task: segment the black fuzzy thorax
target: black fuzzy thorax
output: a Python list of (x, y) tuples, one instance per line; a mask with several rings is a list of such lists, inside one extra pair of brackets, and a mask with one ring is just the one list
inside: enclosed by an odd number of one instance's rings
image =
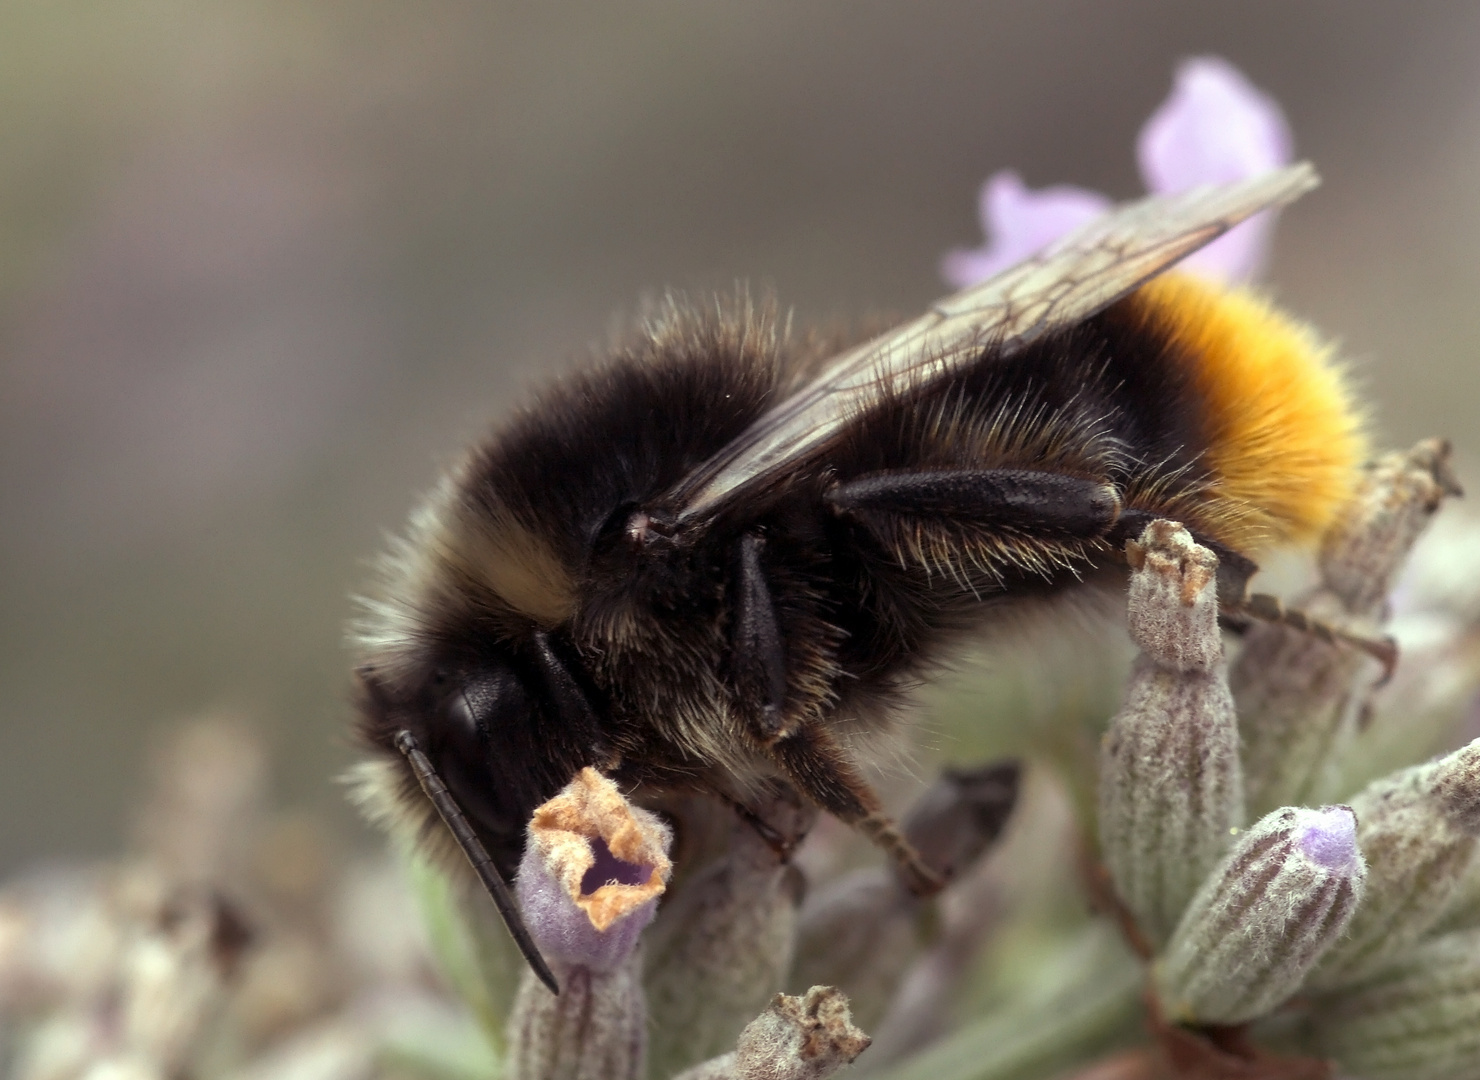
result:
[[(1196, 366), (1132, 298), (1083, 323), (1007, 353), (987, 342), (964, 372), (869, 401), (822, 453), (697, 528), (666, 531), (664, 495), (763, 415), (817, 362), (817, 348), (788, 345), (765, 315), (677, 314), (620, 349), (607, 364), (558, 384), (474, 453), (459, 477), (455, 510), (473, 519), (513, 521), (552, 553), (577, 600), (567, 618), (549, 625), (490, 595), (429, 613), (407, 647), (418, 653), (392, 687), (369, 673), (362, 709), (366, 737), (384, 750), (402, 725), (414, 728), (507, 875), (512, 872), (529, 812), (586, 764), (606, 769), (628, 784), (712, 790), (743, 801), (750, 780), (785, 768), (774, 744), (756, 733), (756, 707), (737, 684), (732, 653), (738, 546), (747, 535), (761, 538), (761, 562), (784, 645), (786, 737), (799, 742), (878, 721), (908, 684), (948, 646), (1014, 604), (1066, 590), (1118, 566), (1119, 544), (1109, 538), (1059, 543), (982, 521), (873, 519), (835, 512), (827, 492), (862, 476), (939, 469), (1029, 469), (1115, 485), (1127, 508), (1176, 517), (1216, 536), (1216, 480), (1198, 464), (1206, 448), (1206, 419), (1192, 377)], [(589, 715), (553, 699), (548, 656), (554, 651), (590, 705)], [(497, 693), (505, 703), (465, 722)], [(652, 519), (656, 526), (636, 537), (633, 522)]]

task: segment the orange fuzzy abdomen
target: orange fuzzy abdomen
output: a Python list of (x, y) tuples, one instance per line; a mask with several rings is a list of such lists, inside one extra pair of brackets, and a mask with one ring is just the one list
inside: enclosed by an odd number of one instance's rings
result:
[(1151, 282), (1131, 297), (1145, 321), (1168, 337), (1172, 352), (1186, 368), (1193, 394), (1201, 403), (1204, 450), (1200, 464), (1213, 476), (1212, 498), (1227, 505), (1219, 540), (1250, 553), (1275, 544), (1315, 539), (1328, 527), (1352, 493), (1358, 467), (1367, 455), (1364, 413), (1331, 346), (1310, 329), (1245, 289), (1227, 290), (1187, 274), (1172, 273)]

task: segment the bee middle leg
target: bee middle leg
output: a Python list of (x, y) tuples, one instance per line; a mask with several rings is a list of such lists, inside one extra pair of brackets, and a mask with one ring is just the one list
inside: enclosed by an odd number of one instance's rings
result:
[(788, 779), (812, 802), (863, 832), (895, 861), (908, 887), (919, 895), (930, 895), (942, 889), (945, 880), (928, 867), (892, 820), (841, 745), (817, 721), (790, 724), (785, 713), (786, 679), (785, 643), (761, 559), (765, 540), (753, 533), (741, 538), (736, 557), (736, 608), (731, 645), (731, 665), (736, 691), (758, 744)]
[(885, 812), (878, 798), (837, 740), (820, 723), (806, 723), (793, 735), (775, 742), (768, 749), (770, 756), (800, 790), (825, 810), (862, 832), (892, 859), (907, 888), (918, 896), (932, 896), (946, 885), (946, 879), (928, 865), (904, 835), (897, 823)]
[[(833, 513), (861, 524), (887, 549), (900, 551), (900, 537), (908, 532), (918, 536), (936, 526), (963, 525), (1008, 537), (1065, 542), (1097, 539), (1109, 535), (1122, 515), (1122, 502), (1116, 485), (1104, 480), (1031, 469), (936, 469), (868, 474), (839, 483), (824, 495)], [(826, 731), (809, 728), (771, 748), (773, 755), (804, 790), (833, 814), (859, 828), (894, 858), (908, 886), (926, 896), (942, 887), (943, 877), (930, 868), (887, 815), (836, 741)]]
[(745, 707), (757, 735), (767, 744), (788, 734), (784, 709), (787, 684), (785, 644), (771, 592), (761, 561), (765, 540), (755, 533), (748, 533), (739, 540), (735, 567), (736, 593), (731, 648), (731, 674), (738, 696)]
[[(900, 522), (966, 524), (983, 529), (1050, 540), (1094, 539), (1109, 532), (1122, 512), (1118, 489), (1108, 482), (1046, 471), (1022, 469), (937, 469), (869, 474), (837, 484), (825, 494), (827, 506), (835, 514), (858, 522), (888, 548), (896, 547)], [(887, 814), (841, 745), (821, 723), (807, 721), (800, 729), (766, 745), (766, 751), (802, 791), (833, 815), (861, 830), (892, 857), (906, 885), (919, 895), (931, 895), (943, 887), (944, 878), (929, 866)]]

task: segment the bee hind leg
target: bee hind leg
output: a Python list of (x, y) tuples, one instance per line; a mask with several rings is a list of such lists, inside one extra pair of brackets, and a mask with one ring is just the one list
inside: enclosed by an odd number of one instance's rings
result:
[(939, 469), (916, 472), (868, 474), (836, 485), (824, 497), (833, 511), (859, 520), (871, 529), (892, 518), (952, 520), (991, 528), (1019, 530), (1043, 539), (1082, 539), (1102, 536), (1116, 524), (1122, 509), (1119, 493), (1112, 483), (1053, 472), (1019, 469)]
[(1395, 671), (1399, 657), (1397, 641), (1390, 636), (1372, 637), (1353, 632), (1312, 616), (1300, 609), (1286, 607), (1279, 598), (1268, 594), (1251, 594), (1243, 604), (1233, 609), (1233, 613), (1257, 620), (1287, 626), (1331, 644), (1343, 644), (1357, 649), (1378, 661), (1383, 667), (1382, 683), (1388, 681)]

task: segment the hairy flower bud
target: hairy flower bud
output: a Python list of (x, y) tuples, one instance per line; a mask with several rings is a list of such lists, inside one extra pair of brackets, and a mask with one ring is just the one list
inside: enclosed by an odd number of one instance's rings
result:
[(1480, 857), (1475, 857), (1468, 866), (1439, 919), (1429, 932), (1435, 934), (1480, 928)]
[(561, 985), (560, 995), (552, 995), (531, 971), (525, 970), (509, 1021), (508, 1080), (640, 1080), (645, 1071), (645, 1011), (638, 937), (651, 920), (670, 873), (668, 829), (653, 814), (628, 804), (613, 783), (587, 767), (559, 795), (537, 808), (529, 825), (526, 849), (517, 880), (517, 891), (528, 928)]
[[(902, 822), (903, 831), (926, 865), (948, 882), (954, 882), (998, 839), (1014, 811), (1020, 786), (1022, 767), (1016, 760), (1003, 760), (967, 768), (953, 767), (944, 769), (907, 812)], [(898, 866), (890, 865), (890, 871), (899, 876)]]
[(1370, 1080), (1443, 1080), (1480, 1075), (1480, 929), (1451, 933), (1423, 943), (1361, 985), (1323, 1000), (1312, 1015), (1312, 1030), (1319, 1052), (1336, 1059), (1348, 1074)]
[(801, 997), (777, 994), (768, 1009), (748, 1025), (740, 1035), (737, 1049), (683, 1073), (675, 1080), (824, 1080), (855, 1060), (870, 1044), (869, 1037), (852, 1024), (847, 997), (832, 987), (814, 986)]
[(1371, 784), (1352, 800), (1358, 819), (1358, 841), (1369, 868), (1364, 900), (1342, 941), (1331, 950), (1311, 978), (1312, 986), (1329, 987), (1368, 972), (1405, 950), (1443, 917), (1459, 890), (1473, 860), (1480, 831), (1480, 739), (1436, 761), (1406, 769)]
[[(671, 897), (648, 945), (645, 985), (652, 1019), (650, 1057), (655, 1074), (665, 1076), (734, 1047), (738, 1035), (776, 993), (792, 963), (800, 888), (795, 871), (751, 823), (735, 816), (725, 854), (700, 871)], [(768, 827), (787, 837), (804, 836), (817, 816), (814, 807), (780, 795), (755, 808)]]
[(1165, 1015), (1173, 1021), (1229, 1025), (1247, 1022), (1273, 1009), (1298, 989), (1309, 971), (1346, 928), (1361, 898), (1367, 869), (1356, 843), (1356, 820), (1349, 807), (1327, 807), (1320, 809), (1286, 808), (1273, 812), (1250, 828), (1200, 889), (1155, 966), (1153, 978)]
[[(1283, 804), (1307, 803), (1332, 796), (1340, 756), (1356, 730), (1358, 719), (1382, 673), (1376, 661), (1348, 645), (1326, 641), (1315, 635), (1280, 625), (1252, 626), (1229, 679), (1239, 708), (1245, 745), (1244, 763), (1251, 811), (1262, 812)], [(1411, 548), (1446, 494), (1458, 490), (1447, 467), (1448, 445), (1438, 440), (1425, 440), (1406, 452), (1386, 455), (1368, 469), (1349, 508), (1325, 536), (1319, 559), (1321, 584), (1298, 599), (1296, 606), (1318, 619), (1373, 634), (1393, 582)]]
[(1193, 894), (1227, 848), (1231, 830), (1243, 821), (1243, 796), (1237, 721), (1225, 677), (1215, 582), (1218, 559), (1174, 522), (1156, 521), (1130, 550), (1134, 571), (1130, 585), (1129, 622), (1131, 636), (1142, 648), (1126, 690), (1125, 701), (1102, 741), (1100, 776), (1100, 832), (1102, 855), (1117, 894), (1153, 945), (1166, 943)]

